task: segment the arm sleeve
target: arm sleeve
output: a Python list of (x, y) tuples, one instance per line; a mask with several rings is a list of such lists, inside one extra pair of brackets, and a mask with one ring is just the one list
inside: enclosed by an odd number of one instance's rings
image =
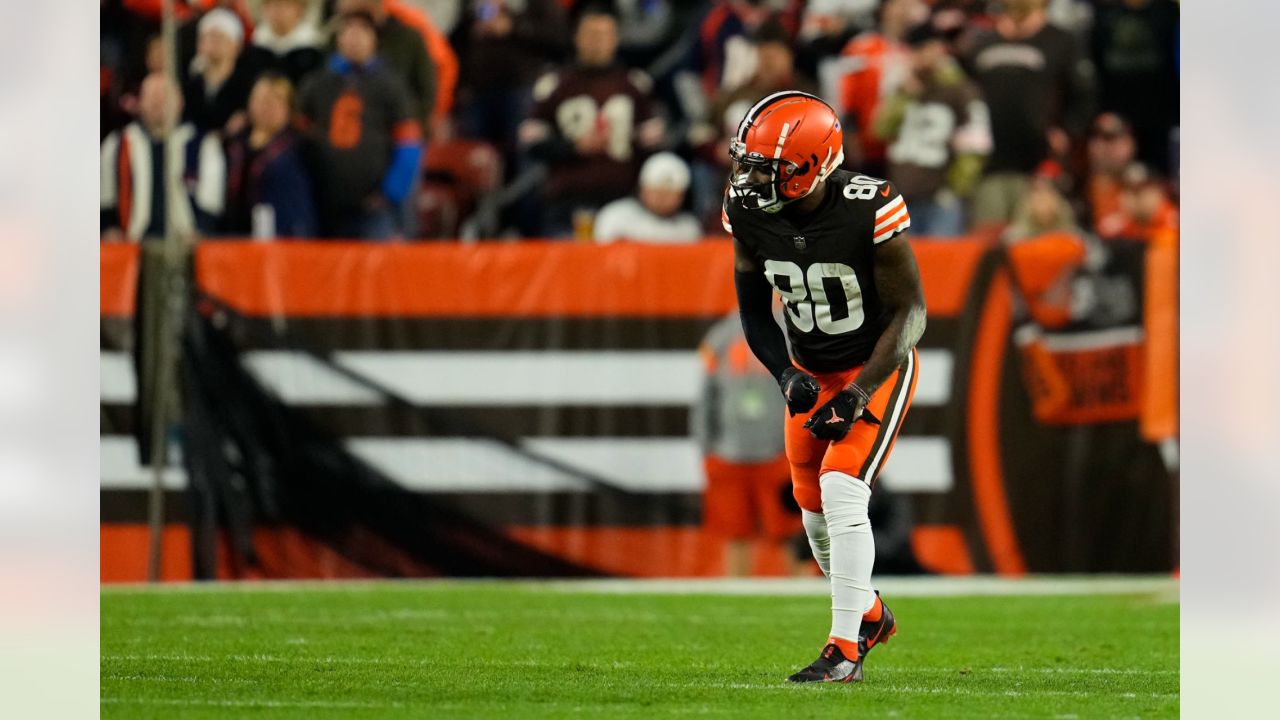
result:
[[(883, 200), (876, 211), (873, 238), (873, 243), (878, 245), (887, 241), (900, 234), (910, 227), (910, 218), (904, 198), (891, 184), (886, 182), (883, 186), (884, 192)], [(877, 201), (882, 199), (881, 192), (874, 196)]]
[(408, 99), (408, 93), (396, 82), (393, 86), (393, 110), (392, 117), (396, 118), (392, 130), (394, 147), (391, 161), (383, 178), (381, 189), (384, 196), (393, 203), (401, 203), (410, 192), (415, 174), (419, 170), (422, 153), (421, 128)]
[(753, 353), (775, 379), (780, 379), (783, 372), (791, 366), (784, 336), (771, 311), (772, 290), (762, 273), (735, 271), (735, 285), (739, 306), (740, 317), (747, 342)]
[(116, 169), (120, 147), (120, 137), (119, 132), (112, 132), (104, 141), (102, 145), (100, 163), (100, 231), (104, 231), (113, 226), (117, 225), (117, 216), (118, 190), (117, 186)]
[(199, 170), (194, 195), (194, 199), (199, 208), (213, 217), (220, 217), (224, 210), (227, 179), (226, 160), (221, 142), (216, 134), (210, 133), (202, 139), (199, 149)]

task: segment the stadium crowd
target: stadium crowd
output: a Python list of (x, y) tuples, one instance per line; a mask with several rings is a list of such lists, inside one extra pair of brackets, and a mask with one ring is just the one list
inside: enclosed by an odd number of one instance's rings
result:
[(723, 234), (719, 220), (732, 133), (750, 105), (779, 89), (801, 89), (824, 97), (844, 118), (846, 166), (894, 181), (909, 203), (915, 235), (942, 237), (991, 232), (1013, 240), (1058, 230), (1140, 240), (1176, 226), (1179, 8), (1175, 0), (620, 0), (177, 0), (176, 83), (165, 79), (160, 0), (101, 0), (102, 239), (133, 241), (162, 236), (167, 222), (205, 237), (311, 237), (420, 240), (532, 237), (683, 242)]

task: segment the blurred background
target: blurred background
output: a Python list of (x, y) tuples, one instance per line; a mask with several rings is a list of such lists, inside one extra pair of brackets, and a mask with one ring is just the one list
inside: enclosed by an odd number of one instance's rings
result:
[(769, 93), (796, 87), (823, 96), (844, 118), (846, 167), (891, 179), (907, 199), (929, 308), (917, 397), (873, 502), (879, 571), (890, 573), (1166, 572), (1178, 570), (1178, 4), (1169, 0), (725, 0), (718, 2), (279, 0), (215, 2), (104, 0), (101, 5), (101, 580), (472, 575), (673, 576), (814, 574), (780, 454), (782, 412), (776, 387), (751, 356), (737, 326), (729, 243), (720, 224), (729, 137), (747, 108)]

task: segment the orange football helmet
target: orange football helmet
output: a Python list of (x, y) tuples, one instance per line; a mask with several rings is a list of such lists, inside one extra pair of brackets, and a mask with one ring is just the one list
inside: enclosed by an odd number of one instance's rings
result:
[(733, 165), (730, 177), (730, 195), (737, 198), (745, 208), (776, 212), (786, 204), (804, 197), (843, 162), (843, 135), (838, 116), (828, 104), (813, 95), (797, 91), (783, 91), (767, 96), (750, 109), (741, 122), (729, 150)]

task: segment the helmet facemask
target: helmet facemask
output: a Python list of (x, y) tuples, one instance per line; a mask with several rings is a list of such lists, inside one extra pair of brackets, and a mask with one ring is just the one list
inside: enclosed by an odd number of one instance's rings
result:
[[(788, 162), (766, 157), (758, 152), (746, 152), (746, 145), (741, 141), (736, 139), (731, 142), (729, 152), (732, 162), (729, 183), (731, 196), (735, 197), (745, 209), (778, 212), (788, 200), (783, 198), (779, 190), (779, 184), (783, 175), (794, 173), (794, 167)], [(765, 179), (760, 179), (760, 175), (764, 175)]]

